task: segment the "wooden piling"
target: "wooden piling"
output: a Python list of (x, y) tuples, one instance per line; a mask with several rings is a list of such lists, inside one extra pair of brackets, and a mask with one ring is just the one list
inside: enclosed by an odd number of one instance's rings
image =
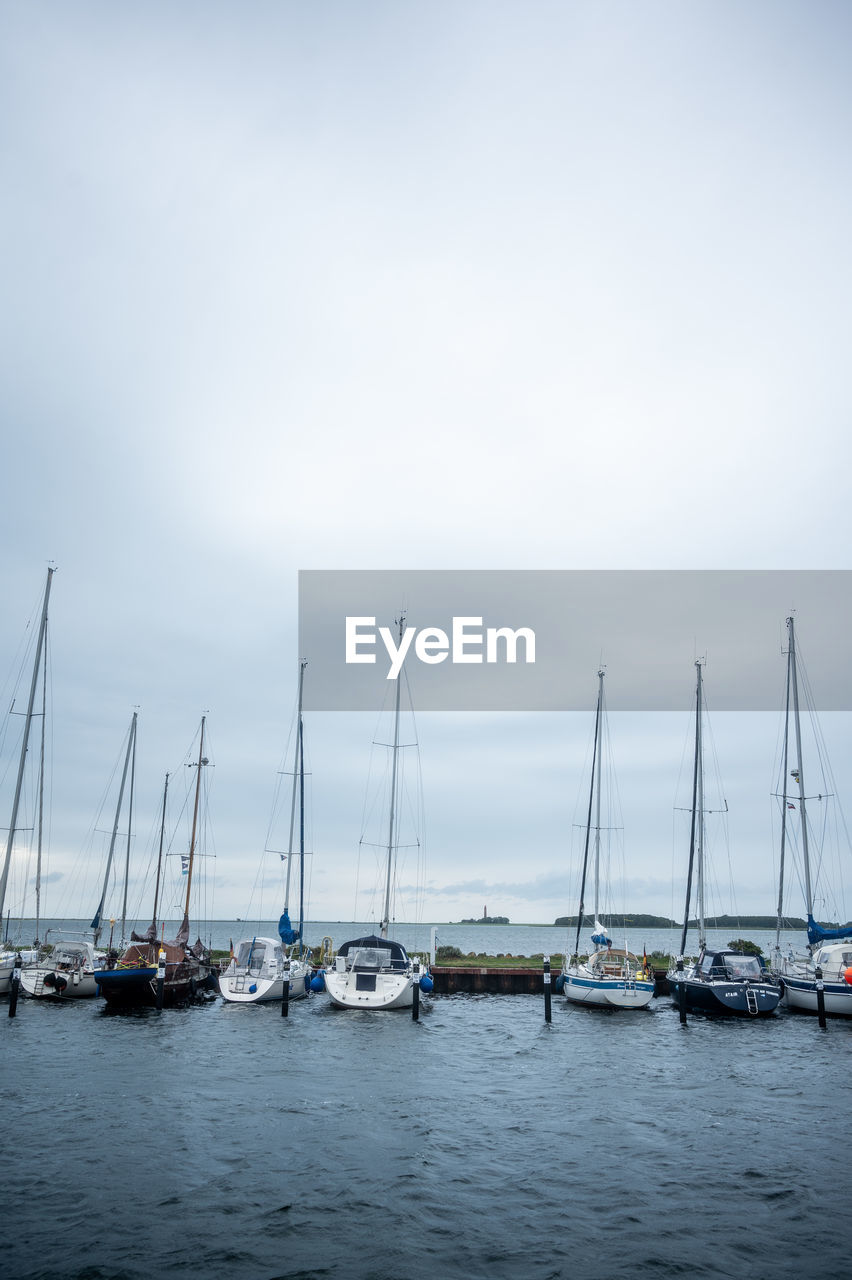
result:
[(290, 987), (290, 961), (288, 959), (284, 961), (284, 973), (282, 991), (281, 1017), (288, 1017), (289, 1013)]
[(22, 958), (20, 954), (16, 954), (14, 960), (14, 964), (10, 981), (10, 992), (9, 1017), (14, 1018), (16, 1013), (20, 983), (20, 976), (22, 964)]
[(824, 981), (822, 968), (818, 965), (815, 969), (815, 979), (818, 1019), (818, 1024), (821, 1029), (826, 1029), (825, 999), (824, 992)]

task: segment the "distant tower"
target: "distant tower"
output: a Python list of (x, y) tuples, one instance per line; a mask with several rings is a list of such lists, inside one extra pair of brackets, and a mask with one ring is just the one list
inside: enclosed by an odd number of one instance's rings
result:
[(487, 904), (483, 909), (483, 919), (486, 919), (488, 915), (487, 910)]

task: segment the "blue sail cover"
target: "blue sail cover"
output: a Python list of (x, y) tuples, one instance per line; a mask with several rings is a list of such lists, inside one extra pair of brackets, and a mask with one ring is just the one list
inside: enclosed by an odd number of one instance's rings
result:
[(812, 915), (809, 914), (807, 930), (809, 942), (814, 945), (826, 941), (852, 938), (852, 921), (837, 929), (827, 929), (816, 923)]
[(286, 946), (294, 943), (300, 939), (300, 930), (293, 930), (287, 909), (285, 909), (280, 918), (278, 926), (278, 932), (283, 944)]
[(594, 922), (594, 932), (591, 938), (591, 942), (597, 947), (602, 947), (611, 948), (612, 942), (607, 932), (606, 926), (600, 922), (600, 921), (595, 913)]

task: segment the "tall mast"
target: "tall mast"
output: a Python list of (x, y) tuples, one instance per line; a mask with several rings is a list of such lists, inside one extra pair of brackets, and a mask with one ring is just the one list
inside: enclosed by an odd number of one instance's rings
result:
[[(381, 938), (387, 938), (390, 914), (390, 905), (396, 810), (396, 798), (398, 766), (401, 678), (401, 670), (396, 679), (395, 712), (389, 822), (389, 830), (387, 850), (387, 866), (384, 908), (381, 926)], [(400, 645), (404, 634), (405, 617), (404, 611), (397, 620)]]
[(299, 913), (299, 955), (302, 956), (304, 925), (304, 876), (305, 854), (305, 817), (304, 794), (304, 762), (303, 739), (303, 723), (300, 711), (298, 730), (299, 740), (299, 760), (300, 764), (299, 773), (300, 807), (300, 890)]
[[(693, 789), (691, 821), (690, 846), (683, 927), (680, 948), (680, 956), (684, 956), (688, 928), (692, 881), (696, 844), (696, 829), (698, 822), (699, 777), (703, 768), (701, 761), (702, 748), (701, 735), (701, 707), (702, 685), (701, 660), (695, 662), (697, 673), (696, 702), (696, 720)], [(703, 918), (699, 923), (700, 934), (703, 934)], [(698, 835), (699, 851), (702, 843), (700, 829)]]
[(38, 794), (39, 798), (36, 882), (35, 898), (36, 906), (35, 933), (34, 944), (37, 949), (40, 944), (40, 911), (43, 833), (43, 821), (45, 766), (46, 706), (47, 656), (45, 642), (45, 659), (42, 671), (42, 713), (39, 782)]
[(27, 710), (22, 745), (2, 873), (0, 873), (0, 920), (3, 914), (12, 852), (17, 826), (18, 814), (28, 747), (29, 736), (38, 681), (38, 677), (46, 633), (48, 616), (48, 604), (54, 568), (48, 568), (47, 576)]
[(579, 952), (579, 941), (584, 915), (584, 897), (588, 860), (593, 798), (594, 794), (596, 766), (599, 755), (599, 746), (601, 715), (602, 683), (602, 673), (599, 671), (599, 689), (596, 713), (591, 776), (582, 873), (575, 945), (573, 955), (577, 956)]
[(291, 798), (291, 812), (286, 876), (284, 910), (289, 911), (290, 886), (294, 839), (296, 798), (302, 746), (302, 737), (301, 733), (302, 717), (304, 671), (307, 664), (307, 659), (300, 659), (300, 665), (298, 687), (298, 699), (297, 722), (295, 752), (293, 770), (293, 784)]
[(604, 671), (599, 669), (598, 720), (597, 735), (599, 739), (599, 748), (597, 752), (596, 818), (595, 835), (594, 882), (594, 915), (597, 923), (599, 908), (600, 851), (601, 843), (600, 833), (601, 829), (600, 819), (601, 815), (601, 793), (602, 727), (603, 685)]
[(166, 806), (169, 776), (167, 771), (165, 778), (161, 822), (155, 892), (152, 919), (152, 931), (156, 937), (156, 931), (162, 858), (166, 815)]
[(779, 884), (776, 929), (776, 951), (780, 950), (780, 934), (782, 926), (787, 816), (787, 787), (789, 752), (789, 732), (791, 689), (791, 675), (793, 651), (788, 645), (788, 657), (786, 682), (785, 724), (782, 775), (782, 815), (779, 869)]
[[(697, 726), (699, 761), (697, 781), (697, 802), (698, 806), (697, 823), (698, 844), (697, 851), (697, 888), (699, 935), (699, 950), (703, 951), (706, 944), (705, 913), (705, 829), (704, 784), (703, 728), (701, 699), (699, 697), (699, 710)], [(701, 682), (701, 668), (699, 667), (698, 681), (700, 690)]]
[(97, 948), (101, 932), (101, 921), (112, 865), (122, 804), (128, 769), (135, 742), (137, 714), (134, 710), (131, 722), (121, 781), (115, 814), (101, 896), (94, 917), (90, 926), (94, 932), (94, 944)]
[(787, 619), (790, 644), (790, 654), (789, 661), (791, 665), (794, 720), (796, 743), (802, 843), (807, 912), (809, 925), (813, 915), (813, 902), (809, 855), (805, 792), (802, 757), (801, 734), (794, 627), (794, 620), (792, 616)]
[(123, 949), (126, 936), (126, 921), (130, 858), (133, 805), (135, 782), (135, 771), (136, 737), (135, 729), (136, 713), (134, 714), (133, 749), (131, 759), (131, 770), (129, 800), (127, 836), (121, 925), (121, 941)]
[(202, 716), (195, 796), (191, 837), (187, 875), (187, 886), (185, 900), (184, 920), (181, 929), (182, 933), (185, 926), (188, 930), (189, 917), (188, 917), (194, 856), (195, 852), (201, 781), (202, 766), (208, 763), (203, 753), (206, 716)]

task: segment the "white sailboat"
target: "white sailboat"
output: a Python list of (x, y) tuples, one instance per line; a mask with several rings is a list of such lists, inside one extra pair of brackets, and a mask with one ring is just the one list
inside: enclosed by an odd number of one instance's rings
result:
[(67, 936), (55, 941), (47, 955), (41, 954), (36, 962), (22, 968), (20, 979), (22, 991), (29, 997), (51, 999), (90, 998), (97, 995), (97, 984), (94, 977), (95, 970), (103, 963), (104, 954), (96, 951), (91, 940), (83, 938), (75, 939)]
[(99, 994), (95, 973), (103, 966), (106, 956), (99, 948), (103, 912), (110, 879), (128, 774), (130, 778), (123, 900), (121, 924), (122, 945), (125, 937), (134, 785), (137, 714), (134, 710), (128, 731), (123, 768), (100, 899), (91, 926), (94, 934), (90, 940), (81, 935), (61, 933), (50, 943), (39, 955), (35, 963), (24, 967), (21, 974), (21, 988), (27, 996), (43, 999), (91, 998)]
[[(795, 639), (794, 619), (787, 618), (788, 638), (787, 690), (783, 762), (783, 786), (780, 798), (782, 815), (778, 906), (774, 968), (783, 986), (783, 1002), (790, 1010), (808, 1013), (819, 1013), (818, 990), (822, 990), (825, 1013), (852, 1017), (852, 922), (839, 927), (823, 927), (816, 922), (814, 915), (814, 897), (815, 889), (807, 808), (809, 800), (828, 801), (827, 795), (811, 796), (806, 795), (799, 699), (798, 663)], [(784, 867), (791, 813), (797, 810), (787, 791), (790, 776), (796, 784), (807, 920), (808, 949), (806, 954), (797, 956), (790, 951), (782, 957), (780, 946), (784, 892)], [(792, 709), (797, 765), (789, 768), (789, 725)]]
[[(226, 1001), (239, 1004), (281, 1001), (288, 982), (288, 998), (292, 1000), (304, 997), (307, 993), (311, 979), (310, 953), (303, 947), (304, 918), (304, 873), (305, 851), (304, 734), (302, 713), (304, 673), (307, 662), (303, 658), (300, 663), (295, 754), (291, 803), (289, 848), (286, 864), (284, 907), (278, 926), (279, 938), (256, 935), (239, 941), (230, 964), (219, 979), (220, 991)], [(299, 842), (300, 890), (299, 930), (292, 929), (289, 912), (291, 874), (294, 852), (294, 831), (297, 788), (299, 797), (300, 832)]]
[[(18, 826), (20, 806), (32, 722), (39, 676), (46, 644), (49, 599), (53, 574), (55, 571), (52, 567), (48, 569), (33, 667), (15, 788), (2, 870), (0, 874), (0, 924), (3, 919), (11, 862)], [(36, 960), (38, 951), (29, 949), (22, 951), (7, 945), (0, 953), (0, 995), (9, 994), (13, 972), (22, 962), (26, 964)], [(38, 888), (40, 884), (41, 842), (41, 810), (39, 820), (39, 841), (37, 882), (37, 914), (38, 910)], [(39, 788), (40, 799), (43, 794), (43, 766), (44, 752), (42, 746), (42, 755)], [(44, 726), (44, 707), (41, 720)]]
[[(603, 732), (605, 724), (604, 671), (599, 669), (593, 753), (578, 916), (574, 952), (570, 959), (565, 956), (559, 982), (567, 1000), (573, 1003), (618, 1009), (635, 1009), (647, 1007), (653, 997), (655, 986), (653, 976), (648, 973), (642, 962), (626, 948), (614, 948), (605, 926), (599, 922), (600, 869), (601, 859), (601, 764), (603, 752)], [(594, 831), (594, 931), (591, 938), (592, 949), (587, 959), (581, 962), (578, 952), (585, 911), (584, 899), (592, 831)]]
[[(388, 836), (386, 846), (386, 862), (383, 912), (379, 933), (357, 938), (341, 945), (331, 966), (323, 971), (324, 985), (330, 999), (335, 1006), (348, 1009), (391, 1010), (413, 1007), (415, 986), (419, 984), (423, 990), (431, 990), (431, 980), (419, 961), (408, 956), (404, 945), (388, 938), (390, 921), (393, 875), (397, 850), (398, 796), (399, 774), (401, 673), (396, 680), (394, 722), (394, 738), (392, 746)], [(396, 620), (401, 644), (405, 621), (404, 614)]]

